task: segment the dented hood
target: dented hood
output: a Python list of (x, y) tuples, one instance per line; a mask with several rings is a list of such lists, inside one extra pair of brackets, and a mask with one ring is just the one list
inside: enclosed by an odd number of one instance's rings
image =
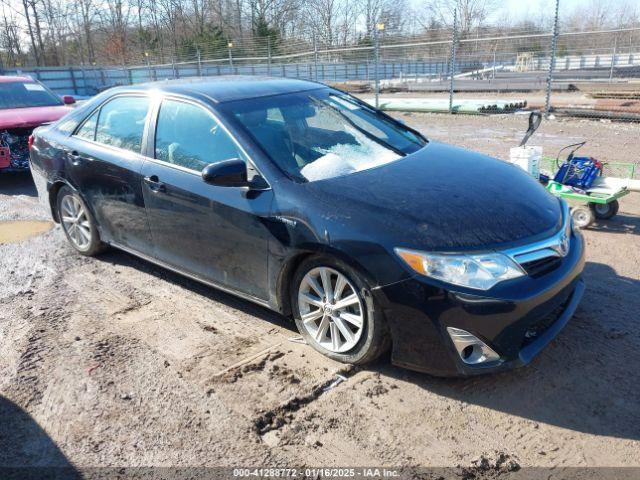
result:
[(376, 168), (339, 177), (306, 184), (307, 193), (316, 198), (322, 209), (326, 227), (332, 238), (347, 237), (354, 229), (370, 238), (378, 238), (389, 246), (444, 251), (484, 249), (517, 244), (549, 236), (560, 228), (562, 217), (559, 201), (525, 172), (507, 163), (481, 154), (435, 142), (431, 142), (421, 150), (402, 159)]
[(7, 109), (0, 109), (0, 131), (15, 128), (34, 128), (48, 122), (52, 122), (58, 120), (73, 109), (63, 105), (58, 106), (21, 108)]

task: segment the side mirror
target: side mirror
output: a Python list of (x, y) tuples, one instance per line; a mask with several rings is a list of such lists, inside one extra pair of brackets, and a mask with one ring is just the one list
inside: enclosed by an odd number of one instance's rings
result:
[(62, 98), (64, 104), (67, 105), (71, 105), (76, 103), (76, 101), (74, 97), (70, 95), (64, 95)]
[(212, 185), (219, 186), (236, 187), (249, 186), (246, 163), (242, 160), (236, 158), (207, 165), (202, 171), (202, 177), (205, 182)]

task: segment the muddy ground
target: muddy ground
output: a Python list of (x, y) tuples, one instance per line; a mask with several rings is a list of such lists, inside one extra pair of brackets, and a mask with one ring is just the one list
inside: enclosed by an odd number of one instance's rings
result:
[[(36, 465), (111, 466), (420, 466), (459, 467), (455, 472), (490, 476), (516, 467), (640, 466), (640, 332), (640, 194), (623, 199), (619, 216), (585, 232), (588, 247), (586, 272), (587, 291), (576, 315), (563, 332), (530, 366), (516, 371), (468, 379), (440, 379), (392, 367), (386, 357), (366, 369), (353, 369), (326, 359), (306, 346), (289, 340), (297, 336), (292, 325), (276, 314), (114, 250), (96, 258), (82, 258), (68, 247), (59, 226), (29, 239), (0, 246), (0, 466)], [(476, 117), (414, 114), (400, 117), (433, 138), (504, 157), (525, 128), (527, 118), (515, 116)], [(575, 140), (590, 139), (589, 152), (605, 161), (635, 161), (640, 146), (640, 125), (571, 120), (544, 123), (534, 141), (550, 151)], [(0, 176), (0, 220), (45, 220), (29, 176)], [(348, 379), (330, 388), (339, 373)]]

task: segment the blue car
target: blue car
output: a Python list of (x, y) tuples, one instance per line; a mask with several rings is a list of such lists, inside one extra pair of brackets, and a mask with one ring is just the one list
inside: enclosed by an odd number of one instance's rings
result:
[(203, 79), (188, 79), (109, 89), (55, 123), (35, 130), (31, 150), (31, 167), (41, 200), (61, 226), (72, 247), (82, 255), (95, 255), (111, 246), (292, 317), (308, 345), (341, 363), (368, 364), (390, 349), (393, 364), (441, 376), (471, 375), (525, 365), (567, 324), (583, 294), (584, 241), (573, 228), (566, 204), (549, 194), (526, 173), (502, 161), (434, 141), (346, 93), (313, 82), (253, 77), (219, 77)]

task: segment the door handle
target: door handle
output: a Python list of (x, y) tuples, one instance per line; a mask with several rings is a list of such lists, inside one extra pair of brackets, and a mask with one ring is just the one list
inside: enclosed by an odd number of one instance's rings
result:
[(164, 183), (160, 182), (158, 176), (156, 175), (150, 175), (152, 176), (144, 177), (144, 182), (148, 185), (150, 190), (154, 192), (164, 192), (166, 191), (166, 187)]

